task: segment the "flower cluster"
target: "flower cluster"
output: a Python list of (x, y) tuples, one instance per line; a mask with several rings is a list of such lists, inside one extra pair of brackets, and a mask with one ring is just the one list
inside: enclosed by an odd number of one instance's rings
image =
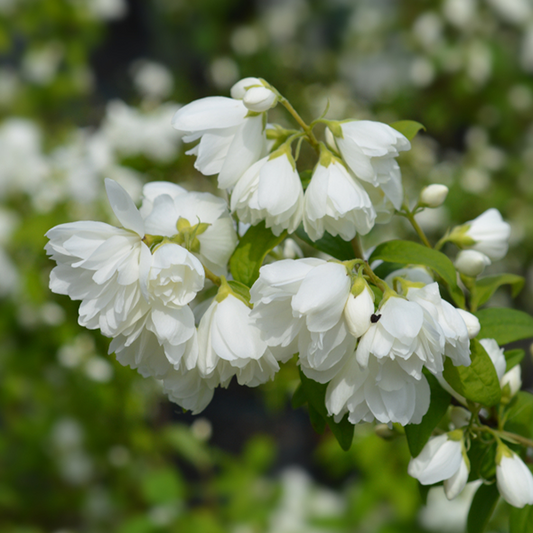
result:
[[(389, 426), (419, 424), (430, 407), (433, 382), (449, 391), (470, 410), (447, 432), (431, 439), (409, 465), (409, 473), (425, 485), (443, 481), (447, 497), (454, 498), (466, 484), (470, 469), (468, 450), (476, 406), (509, 403), (521, 387), (519, 366), (506, 370), (506, 360), (495, 339), (473, 340), (482, 328), (477, 317), (466, 310), (465, 296), (451, 262), (440, 251), (447, 242), (465, 249), (455, 263), (469, 295), (471, 312), (477, 307), (476, 278), (487, 264), (505, 256), (510, 228), (494, 208), (464, 225), (451, 229), (433, 248), (413, 217), (421, 210), (442, 205), (449, 189), (436, 183), (424, 189), (412, 211), (403, 193), (398, 156), (411, 146), (401, 127), (363, 120), (332, 121), (321, 118), (307, 125), (280, 93), (261, 78), (244, 78), (231, 89), (231, 98), (208, 97), (179, 108), (172, 121), (185, 143), (196, 143), (187, 153), (196, 156), (195, 167), (206, 176), (214, 175), (229, 201), (208, 193), (191, 192), (168, 182), (155, 182), (145, 185), (140, 209), (117, 182), (105, 180), (109, 201), (121, 227), (89, 221), (59, 225), (48, 232), (47, 252), (57, 263), (51, 274), (50, 289), (80, 302), (79, 323), (112, 338), (110, 349), (121, 363), (160, 380), (169, 399), (197, 414), (209, 404), (216, 386), (227, 386), (234, 376), (239, 384), (253, 387), (272, 379), (282, 364), (292, 359), (299, 367), (302, 379), (323, 387), (323, 411), (329, 425), (378, 421)], [(366, 235), (385, 213), (407, 217), (427, 247), (404, 241), (405, 257), (391, 245), (385, 254), (381, 245), (374, 253), (383, 265), (367, 260), (358, 235)], [(496, 476), (501, 493), (513, 505), (531, 501), (528, 495), (515, 499), (509, 480), (520, 461), (501, 441), (502, 436), (488, 426), (475, 426), (476, 431), (493, 433), (498, 445)], [(265, 256), (295, 231), (320, 250), (322, 238), (329, 244), (330, 255), (294, 259), (275, 251), (264, 265)], [(476, 356), (488, 369), (482, 387), (492, 380), (492, 397), (465, 390), (474, 377), (460, 378)], [(284, 105), (302, 128), (294, 131), (268, 122), (268, 110), (279, 104)], [(300, 145), (305, 140), (316, 153), (316, 164), (309, 174), (299, 168)], [(353, 252), (337, 251), (342, 241), (352, 241)], [(324, 140), (319, 141), (313, 131), (316, 125), (323, 125)]]

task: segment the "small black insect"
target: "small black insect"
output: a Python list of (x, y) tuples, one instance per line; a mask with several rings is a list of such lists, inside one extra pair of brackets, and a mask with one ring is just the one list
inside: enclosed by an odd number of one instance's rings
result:
[(372, 314), (370, 319), (371, 321), (371, 323), (377, 323), (381, 317), (381, 314)]

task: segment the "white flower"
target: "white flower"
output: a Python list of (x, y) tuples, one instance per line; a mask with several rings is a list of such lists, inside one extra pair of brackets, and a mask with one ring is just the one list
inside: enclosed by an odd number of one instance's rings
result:
[(395, 159), (399, 155), (399, 151), (409, 150), (411, 146), (407, 138), (386, 124), (370, 121), (362, 120), (336, 123), (332, 131), (335, 136), (336, 143), (343, 158), (349, 167), (358, 178), (371, 184), (375, 187), (380, 187), (396, 209), (400, 209), (403, 198), (400, 168)]
[(310, 183), (305, 193), (304, 204), (304, 228), (311, 239), (315, 241), (321, 238), (325, 231), (334, 236), (339, 235), (346, 241), (353, 239), (356, 233), (367, 234), (374, 225), (376, 214), (369, 197), (364, 189), (347, 170), (341, 162), (337, 160), (321, 145), (321, 159), (314, 172)]
[[(439, 288), (437, 283), (433, 283), (421, 288), (410, 287), (407, 293), (408, 300), (418, 303), (424, 310), (426, 322), (433, 321), (433, 327), (443, 336), (445, 343), (445, 353), (453, 362), (457, 366), (461, 365), (466, 366), (470, 365), (470, 351), (468, 330), (462, 314), (448, 302), (442, 299), (439, 292)], [(428, 368), (435, 373), (435, 370), (429, 364)], [(440, 372), (443, 369), (438, 364), (439, 368), (436, 372)]]
[(446, 198), (449, 191), (448, 187), (444, 185), (438, 184), (433, 184), (426, 187), (421, 191), (419, 200), (422, 205), (432, 208), (438, 207), (443, 204)]
[(354, 351), (356, 340), (349, 332), (344, 317), (344, 307), (349, 296), (351, 283), (345, 265), (309, 258), (292, 261), (288, 260), (280, 261), (261, 268), (259, 278), (251, 289), (251, 302), (255, 305), (252, 315), (262, 332), (262, 338), (282, 356), (287, 359), (299, 351), (299, 363), (306, 376), (322, 383), (328, 382), (344, 363), (345, 358)]
[(302, 220), (303, 208), (303, 188), (292, 157), (287, 149), (283, 148), (258, 161), (250, 167), (238, 181), (233, 191), (231, 201), (231, 210), (238, 213), (239, 219), (246, 223), (256, 224), (265, 219), (266, 227), (270, 227), (275, 235), (280, 235), (283, 230), (287, 229), (290, 233), (294, 232)]
[(469, 472), (469, 466), (465, 460), (465, 454), (462, 430), (456, 430), (446, 434), (431, 438), (417, 457), (412, 458), (408, 467), (408, 473), (424, 485), (430, 485), (444, 480), (444, 487), (447, 498), (451, 500), (461, 492), (467, 483)]
[(422, 369), (425, 365), (432, 371), (442, 370), (442, 356), (444, 352), (445, 341), (443, 336), (434, 326), (434, 321), (428, 321), (424, 314), (424, 309), (416, 303), (397, 297), (389, 297), (376, 313), (376, 322), (372, 323), (360, 340), (356, 352), (356, 358), (361, 366), (366, 367), (372, 355), (380, 360), (389, 358), (397, 361), (400, 367), (416, 379), (420, 379), (422, 375)]
[(139, 283), (141, 260), (150, 261), (150, 251), (141, 241), (144, 234), (144, 223), (132, 200), (118, 184), (109, 180), (106, 184), (111, 205), (124, 229), (97, 222), (85, 221), (59, 225), (49, 231), (46, 235), (50, 240), (45, 248), (47, 252), (58, 264), (52, 271), (50, 277), (50, 287), (53, 292), (67, 295), (74, 300), (82, 300), (79, 311), (79, 324), (90, 329), (100, 329), (105, 336), (115, 336), (128, 328), (145, 315), (150, 307), (142, 296)]
[(483, 272), (486, 266), (491, 264), (490, 259), (484, 254), (475, 250), (462, 250), (458, 255), (455, 261), (455, 266), (460, 273), (471, 277), (477, 277)]
[(457, 242), (461, 246), (471, 248), (486, 255), (491, 261), (502, 259), (508, 251), (508, 241), (511, 229), (509, 224), (502, 219), (501, 215), (497, 209), (491, 208), (473, 220), (465, 224), (454, 229), (450, 237), (453, 242)]
[(146, 265), (147, 273), (141, 272), (141, 287), (146, 300), (150, 302), (151, 300), (160, 301), (165, 305), (175, 307), (183, 306), (191, 302), (199, 291), (203, 288), (205, 279), (203, 266), (198, 259), (184, 248), (176, 244), (171, 243), (158, 246), (153, 253), (151, 263)]
[(518, 508), (522, 508), (526, 505), (533, 505), (533, 476), (530, 470), (518, 455), (500, 442), (498, 446), (496, 458), (496, 478), (498, 490), (503, 498), (511, 505)]
[(349, 413), (348, 420), (355, 425), (361, 421), (371, 422), (376, 420), (382, 423), (399, 423), (403, 425), (410, 423), (419, 423), (429, 407), (430, 391), (426, 378), (422, 375), (418, 380), (405, 372), (396, 361), (386, 359), (381, 362), (372, 356), (366, 366), (360, 366), (353, 354), (344, 366), (330, 382), (326, 392), (326, 405), (329, 415), (334, 416), (336, 421), (340, 421), (346, 413)]
[[(57, 226), (48, 232), (49, 242), (45, 249), (58, 264), (51, 273), (50, 286), (53, 291), (81, 301), (79, 323), (90, 329), (100, 329), (104, 335), (114, 337), (111, 348), (123, 364), (128, 364), (145, 375), (161, 377), (170, 367), (191, 369), (197, 364), (198, 352), (193, 312), (187, 305), (204, 286), (204, 274), (202, 262), (224, 272), (226, 263), (236, 243), (235, 232), (223, 201), (208, 194), (189, 193), (171, 184), (154, 183), (145, 187), (145, 200), (142, 211), (138, 210), (125, 190), (110, 179), (106, 183), (110, 203), (123, 228), (118, 228), (99, 222), (79, 222)], [(180, 213), (194, 221), (203, 220), (193, 227)], [(190, 247), (196, 256), (177, 242)]]
[(218, 186), (223, 189), (233, 187), (237, 181), (251, 165), (265, 155), (266, 149), (266, 139), (263, 126), (263, 119), (261, 115), (251, 117), (247, 116), (249, 111), (241, 100), (222, 97), (208, 97), (193, 102), (183, 107), (177, 111), (172, 120), (172, 125), (184, 135), (183, 139), (186, 143), (201, 140), (196, 146), (186, 153), (198, 156), (194, 166), (205, 175), (218, 174)]
[(243, 98), (243, 102), (247, 109), (254, 112), (263, 112), (267, 111), (277, 103), (277, 95), (271, 90), (266, 87), (260, 86), (262, 87), (253, 87), (247, 90)]
[(153, 182), (146, 185), (143, 189), (144, 200), (140, 210), (145, 220), (146, 233), (175, 239), (180, 245), (188, 245), (191, 252), (204, 265), (217, 275), (224, 275), (226, 271), (226, 265), (237, 243), (237, 237), (232, 220), (227, 210), (227, 204), (223, 199), (216, 197), (209, 193), (188, 192), (176, 185), (165, 182)]
[(236, 375), (240, 385), (256, 386), (269, 380), (279, 370), (279, 366), (274, 356), (261, 336), (260, 330), (254, 323), (250, 316), (251, 309), (241, 300), (230, 293), (220, 301), (214, 300), (201, 319), (198, 330), (199, 353), (198, 368), (200, 375), (204, 378), (210, 378), (214, 376), (224, 385), (228, 383), (232, 376)]
[(288, 357), (298, 351), (295, 341), (302, 327), (305, 327), (305, 317), (293, 311), (291, 303), (306, 276), (314, 267), (326, 264), (324, 260), (313, 258), (305, 258), (296, 260), (286, 259), (261, 267), (259, 277), (250, 290), (250, 300), (254, 307), (252, 313), (253, 318), (261, 330), (263, 338), (269, 346), (276, 346), (286, 349)]

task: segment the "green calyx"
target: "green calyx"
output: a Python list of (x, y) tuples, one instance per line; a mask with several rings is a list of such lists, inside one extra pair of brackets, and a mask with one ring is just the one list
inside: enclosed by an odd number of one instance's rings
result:
[(293, 135), (277, 149), (271, 153), (268, 159), (270, 161), (282, 156), (286, 156), (291, 165), (294, 171), (296, 169), (296, 165), (292, 153), (290, 144), (294, 137)]
[(331, 151), (321, 142), (319, 145), (320, 147), (320, 153), (319, 162), (318, 164), (326, 168), (328, 168), (330, 164), (331, 164), (337, 160), (337, 159)]
[(406, 294), (410, 288), (422, 288), (426, 285), (421, 282), (413, 282), (401, 277), (394, 277), (393, 280), (393, 285), (396, 290), (400, 290), (401, 294)]
[(171, 238), (171, 242), (179, 245), (185, 248), (191, 252), (198, 253), (200, 250), (200, 243), (197, 236), (205, 232), (209, 228), (210, 224), (200, 222), (193, 227), (187, 219), (180, 217), (176, 223), (176, 227), (179, 233)]
[(200, 222), (192, 227), (190, 222), (184, 218), (180, 217), (176, 224), (177, 234), (169, 238), (165, 236), (145, 234), (142, 240), (149, 248), (152, 254), (155, 252), (158, 247), (164, 244), (171, 243), (176, 244), (185, 248), (189, 251), (195, 253), (199, 253), (200, 249), (200, 242), (197, 237), (199, 235), (205, 232), (211, 224)]
[(465, 248), (470, 247), (476, 244), (475, 240), (467, 234), (468, 230), (470, 229), (470, 225), (466, 224), (459, 226), (455, 227), (446, 238), (446, 241), (451, 242), (455, 244), (461, 248)]
[(249, 288), (245, 285), (239, 282), (231, 280), (232, 281), (227, 281), (225, 277), (221, 275), (221, 283), (216, 296), (215, 300), (220, 303), (230, 295), (240, 300), (247, 306), (251, 308)]
[(327, 120), (322, 119), (320, 122), (324, 123), (330, 130), (334, 137), (339, 138), (344, 138), (341, 125), (341, 122), (337, 121), (333, 121)]
[(504, 456), (509, 458), (513, 457), (513, 452), (504, 444), (500, 441), (499, 440), (496, 455), (496, 465), (500, 464), (502, 459)]
[(454, 441), (462, 441), (464, 437), (464, 433), (462, 429), (457, 429), (447, 433), (448, 439)]

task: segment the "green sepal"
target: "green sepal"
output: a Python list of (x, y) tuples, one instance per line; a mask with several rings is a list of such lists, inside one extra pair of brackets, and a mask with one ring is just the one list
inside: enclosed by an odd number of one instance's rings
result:
[(270, 229), (266, 228), (264, 220), (258, 224), (250, 227), (241, 239), (229, 261), (230, 270), (234, 280), (239, 281), (250, 288), (259, 276), (259, 270), (266, 256), (272, 249), (283, 241), (287, 234), (285, 231), (278, 236), (275, 236)]
[(418, 122), (410, 120), (402, 120), (391, 123), (390, 126), (403, 135), (410, 141), (414, 138), (419, 131), (422, 130), (426, 131), (425, 126)]
[(468, 366), (454, 366), (450, 358), (445, 359), (443, 376), (454, 390), (467, 399), (472, 401), (489, 407), (498, 404), (501, 398), (501, 389), (494, 365), (482, 345), (475, 338), (470, 342), (471, 356), (471, 364)]
[(476, 492), (471, 504), (467, 519), (467, 533), (483, 533), (485, 530), (493, 513), (494, 509), (499, 498), (499, 492), (495, 483), (488, 485), (481, 485)]

